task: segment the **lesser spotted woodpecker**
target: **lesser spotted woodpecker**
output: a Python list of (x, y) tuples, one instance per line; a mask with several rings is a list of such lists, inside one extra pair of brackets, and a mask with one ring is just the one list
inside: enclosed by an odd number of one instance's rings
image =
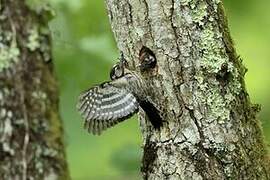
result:
[(99, 135), (103, 131), (129, 118), (134, 114), (138, 112), (140, 106), (144, 110), (148, 118), (155, 129), (159, 129), (162, 125), (162, 121), (159, 110), (155, 106), (151, 100), (149, 94), (149, 87), (147, 86), (145, 81), (140, 74), (135, 71), (129, 70), (127, 62), (122, 55), (119, 62), (115, 65), (113, 67), (110, 73), (111, 81), (105, 82), (97, 86), (92, 87), (84, 92), (79, 96), (79, 100), (77, 106), (78, 109), (85, 121), (84, 126), (90, 133)]

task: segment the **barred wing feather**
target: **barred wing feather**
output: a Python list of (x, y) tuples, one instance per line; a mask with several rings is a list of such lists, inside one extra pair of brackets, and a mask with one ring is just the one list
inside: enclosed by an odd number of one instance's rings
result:
[(100, 135), (102, 131), (107, 129), (128, 118), (138, 111), (139, 105), (135, 97), (132, 93), (127, 91), (123, 88), (118, 87), (114, 85), (114, 81), (108, 82), (101, 85), (91, 88), (85, 92), (80, 95), (79, 100), (77, 107), (80, 113), (83, 117), (85, 121), (83, 126), (91, 133)]

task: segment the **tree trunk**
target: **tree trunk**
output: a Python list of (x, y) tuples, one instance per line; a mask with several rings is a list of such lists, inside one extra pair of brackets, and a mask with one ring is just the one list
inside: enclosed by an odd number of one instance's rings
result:
[(157, 59), (157, 69), (142, 74), (153, 89), (153, 101), (158, 104), (162, 104), (164, 124), (160, 131), (154, 130), (142, 113), (140, 122), (144, 141), (144, 152), (142, 164), (142, 171), (144, 179), (264, 179), (270, 179), (269, 161), (267, 157), (266, 149), (263, 139), (262, 130), (256, 116), (259, 109), (257, 105), (252, 105), (247, 94), (244, 81), (244, 75), (246, 71), (235, 51), (224, 13), (222, 2), (218, 0), (137, 0), (107, 0), (107, 8), (112, 27), (119, 49), (124, 52), (126, 58), (138, 71), (140, 49), (145, 46), (153, 51)]
[(45, 179), (52, 180), (69, 178), (65, 156), (63, 140), (63, 130), (58, 111), (58, 92), (56, 83), (53, 72), (53, 66), (51, 60), (51, 47), (48, 27), (47, 26), (48, 19), (50, 15), (50, 9), (46, 4), (38, 3), (38, 1), (8, 0), (0, 0), (0, 179), (7, 180)]

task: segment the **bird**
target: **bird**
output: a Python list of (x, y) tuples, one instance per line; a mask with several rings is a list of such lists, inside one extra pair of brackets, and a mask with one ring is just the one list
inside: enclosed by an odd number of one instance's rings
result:
[(149, 69), (152, 69), (156, 67), (156, 63), (157, 63), (155, 55), (150, 49), (144, 46), (143, 46), (140, 51), (139, 54), (140, 67), (140, 71), (143, 72)]
[(120, 62), (116, 63), (112, 68), (110, 72), (110, 80), (90, 88), (80, 94), (78, 99), (77, 108), (84, 120), (84, 128), (88, 130), (89, 133), (96, 135), (100, 135), (104, 131), (129, 118), (138, 112), (139, 108), (143, 109), (154, 128), (159, 130), (162, 125), (162, 119), (161, 114), (159, 108), (155, 105), (151, 99), (149, 87), (146, 82), (140, 74), (134, 70), (130, 70), (127, 62), (122, 52)]

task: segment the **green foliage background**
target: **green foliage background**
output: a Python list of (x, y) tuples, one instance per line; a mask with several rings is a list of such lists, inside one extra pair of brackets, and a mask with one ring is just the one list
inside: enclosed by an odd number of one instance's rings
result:
[[(65, 138), (67, 146), (67, 154), (71, 175), (74, 180), (92, 179), (96, 180), (103, 179), (139, 179), (140, 161), (142, 152), (140, 132), (138, 122), (135, 117), (109, 130), (102, 135), (98, 137), (88, 134), (82, 127), (82, 120), (76, 111), (75, 106), (77, 98), (80, 92), (92, 86), (108, 79), (108, 75), (111, 65), (117, 61), (118, 53), (113, 37), (106, 12), (104, 1), (98, 0), (53, 0), (52, 3), (56, 11), (56, 16), (50, 24), (53, 38), (53, 49), (56, 71), (60, 86), (61, 97), (60, 98), (60, 106), (62, 119), (64, 120)], [(252, 102), (262, 104), (262, 110), (259, 116), (262, 122), (266, 139), (270, 142), (270, 123), (269, 119), (270, 111), (269, 93), (270, 89), (270, 74), (269, 70), (270, 64), (270, 13), (269, 9), (270, 5), (270, 0), (224, 0), (231, 31), (238, 52), (243, 59), (245, 64), (249, 70), (246, 76), (246, 80), (247, 86)]]

